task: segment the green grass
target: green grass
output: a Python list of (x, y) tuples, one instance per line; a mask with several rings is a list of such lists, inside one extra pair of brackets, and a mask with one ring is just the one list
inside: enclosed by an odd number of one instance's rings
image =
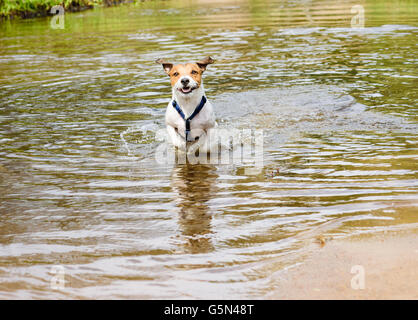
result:
[(113, 5), (124, 1), (100, 0), (0, 0), (0, 17), (16, 17), (16, 16), (24, 18), (39, 16), (44, 16), (49, 14), (51, 8), (56, 5), (62, 5), (66, 11), (79, 11), (83, 9), (91, 8), (96, 5)]

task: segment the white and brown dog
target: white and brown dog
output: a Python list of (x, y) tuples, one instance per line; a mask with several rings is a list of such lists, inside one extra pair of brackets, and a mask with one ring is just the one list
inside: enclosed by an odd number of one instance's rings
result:
[(207, 138), (210, 136), (210, 130), (216, 127), (215, 117), (212, 104), (206, 98), (203, 85), (202, 76), (208, 64), (215, 63), (211, 57), (206, 57), (200, 61), (193, 63), (180, 64), (174, 65), (162, 59), (156, 60), (156, 63), (162, 64), (165, 71), (170, 77), (172, 89), (172, 99), (169, 103), (166, 111), (165, 120), (169, 136), (173, 145), (181, 149), (185, 150), (192, 145), (197, 145), (200, 152), (208, 152), (210, 148)]

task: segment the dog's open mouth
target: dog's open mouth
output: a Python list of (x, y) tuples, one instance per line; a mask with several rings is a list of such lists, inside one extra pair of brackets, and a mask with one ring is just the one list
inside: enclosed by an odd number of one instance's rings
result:
[(188, 94), (192, 92), (195, 88), (189, 87), (182, 87), (184, 88), (180, 88), (179, 91), (180, 91), (184, 94)]

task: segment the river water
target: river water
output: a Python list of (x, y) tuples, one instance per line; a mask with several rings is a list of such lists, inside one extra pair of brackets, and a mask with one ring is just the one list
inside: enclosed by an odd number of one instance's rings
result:
[[(65, 29), (51, 29), (51, 18), (3, 21), (0, 28), (0, 298), (100, 298), (261, 298), (274, 289), (281, 271), (303, 261), (304, 255), (318, 236), (339, 238), (385, 230), (416, 228), (418, 221), (417, 132), (417, 61), (418, 7), (416, 2), (359, 1), (154, 1), (65, 15)], [(154, 59), (163, 57), (174, 62), (195, 61), (209, 55), (217, 60), (205, 73), (204, 81), (207, 95), (214, 106), (220, 128), (262, 130), (264, 138), (262, 168), (258, 171), (247, 170), (247, 164), (197, 164), (171, 165), (157, 160), (155, 155), (159, 145), (156, 134), (164, 125), (164, 112), (171, 95), (169, 79)], [(365, 26), (353, 25), (351, 8), (357, 4), (364, 8)], [(61, 274), (66, 284), (60, 286)]]

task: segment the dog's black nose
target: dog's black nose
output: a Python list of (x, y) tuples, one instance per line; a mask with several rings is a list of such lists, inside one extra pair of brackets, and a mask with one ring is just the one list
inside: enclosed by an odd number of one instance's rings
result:
[(188, 85), (190, 81), (188, 80), (190, 79), (185, 78), (180, 80), (182, 81), (181, 82), (183, 85), (184, 86)]

